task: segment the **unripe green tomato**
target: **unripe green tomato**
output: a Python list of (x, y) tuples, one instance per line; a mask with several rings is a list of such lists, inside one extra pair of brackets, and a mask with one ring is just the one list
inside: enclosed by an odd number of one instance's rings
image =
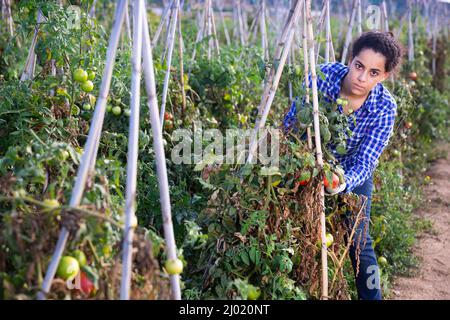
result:
[(87, 264), (87, 260), (86, 256), (83, 251), (79, 250), (75, 250), (73, 253), (74, 258), (77, 260), (81, 268)]
[(74, 257), (68, 256), (63, 256), (60, 261), (57, 271), (57, 276), (65, 280), (69, 279), (73, 279), (79, 272), (80, 271), (80, 267), (78, 262)]
[(168, 259), (165, 264), (165, 268), (168, 274), (172, 275), (179, 274), (182, 272), (183, 268), (183, 264), (181, 260), (179, 259)]
[(84, 83), (87, 79), (88, 81), (88, 75), (86, 71), (80, 68), (79, 68), (75, 70), (73, 76), (74, 80), (80, 83)]
[(94, 80), (96, 76), (96, 73), (94, 71), (90, 70), (89, 72), (88, 70), (88, 80)]
[(91, 92), (93, 90), (94, 86), (92, 82), (93, 81), (88, 80), (84, 82), (83, 82), (81, 86), (81, 89), (85, 92)]
[(121, 108), (118, 106), (116, 106), (112, 108), (112, 113), (117, 116), (121, 114)]

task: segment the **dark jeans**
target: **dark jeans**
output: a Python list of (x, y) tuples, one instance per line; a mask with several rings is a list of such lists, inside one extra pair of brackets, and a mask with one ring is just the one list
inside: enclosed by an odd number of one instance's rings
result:
[[(373, 241), (369, 234), (369, 228), (372, 188), (373, 185), (372, 176), (360, 186), (354, 189), (353, 193), (367, 196), (367, 204), (365, 212), (365, 217), (357, 228), (350, 249), (350, 256), (355, 274), (355, 281), (359, 299), (366, 300), (382, 300), (380, 283), (379, 270), (374, 250), (372, 245)], [(360, 247), (359, 260), (359, 271), (356, 275), (357, 266), (356, 265), (356, 244), (359, 242)], [(352, 223), (347, 219), (347, 227), (353, 227)], [(367, 225), (367, 228), (365, 237), (360, 237), (366, 227)]]

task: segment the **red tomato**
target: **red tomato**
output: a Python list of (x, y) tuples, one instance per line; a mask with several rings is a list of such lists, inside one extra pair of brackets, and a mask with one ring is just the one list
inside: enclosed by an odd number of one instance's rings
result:
[[(332, 175), (332, 189), (336, 189), (339, 185), (339, 178), (334, 172)], [(328, 188), (329, 186), (329, 182), (326, 176), (324, 174), (324, 180), (323, 178), (325, 188)]]
[(80, 275), (80, 281), (81, 291), (88, 296), (89, 296), (95, 291), (95, 287), (94, 283), (90, 280), (86, 273), (82, 271)]

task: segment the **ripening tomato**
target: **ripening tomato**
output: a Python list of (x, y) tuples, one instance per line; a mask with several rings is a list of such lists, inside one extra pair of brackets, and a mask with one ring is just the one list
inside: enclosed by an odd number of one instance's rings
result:
[[(336, 189), (339, 185), (339, 177), (334, 173), (332, 173), (332, 180), (331, 187), (332, 189)], [(330, 184), (326, 176), (325, 174), (323, 179), (325, 188), (327, 188), (331, 185)]]
[(81, 271), (80, 276), (80, 282), (81, 290), (85, 295), (90, 296), (91, 294), (95, 292), (95, 285), (88, 276), (85, 272)]
[(165, 112), (164, 115), (164, 120), (173, 120), (173, 115), (169, 112)]
[(416, 72), (412, 71), (414, 72), (410, 72), (409, 74), (409, 78), (413, 81), (416, 81), (418, 77)]
[(305, 171), (303, 172), (302, 172), (299, 179), (300, 179), (300, 185), (302, 185), (303, 186), (308, 184), (311, 179), (311, 172), (309, 171)]

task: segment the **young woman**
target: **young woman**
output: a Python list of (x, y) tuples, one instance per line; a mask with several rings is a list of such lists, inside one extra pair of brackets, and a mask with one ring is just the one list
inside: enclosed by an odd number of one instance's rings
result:
[[(353, 134), (347, 139), (347, 153), (343, 155), (338, 154), (334, 145), (330, 144), (329, 148), (345, 170), (345, 183), (340, 185), (336, 190), (326, 188), (326, 194), (348, 193), (352, 192), (356, 194), (365, 195), (368, 199), (365, 214), (365, 218), (358, 228), (355, 238), (359, 240), (359, 251), (355, 240), (351, 246), (350, 255), (355, 273), (356, 284), (359, 299), (382, 300), (377, 260), (372, 245), (372, 240), (368, 232), (365, 233), (366, 237), (358, 237), (369, 226), (372, 186), (372, 174), (378, 163), (379, 157), (386, 146), (393, 131), (397, 105), (393, 97), (382, 84), (401, 63), (402, 49), (397, 40), (393, 38), (391, 33), (372, 31), (363, 34), (353, 42), (351, 53), (351, 58), (348, 66), (338, 63), (330, 63), (319, 66), (325, 78), (317, 77), (318, 88), (328, 100), (333, 101), (348, 100), (346, 105), (338, 105), (338, 111), (347, 115), (354, 113), (356, 124), (349, 120), (349, 128)], [(283, 121), (286, 129), (295, 128), (297, 109), (294, 103)], [(359, 266), (357, 266), (357, 256), (359, 252)]]

